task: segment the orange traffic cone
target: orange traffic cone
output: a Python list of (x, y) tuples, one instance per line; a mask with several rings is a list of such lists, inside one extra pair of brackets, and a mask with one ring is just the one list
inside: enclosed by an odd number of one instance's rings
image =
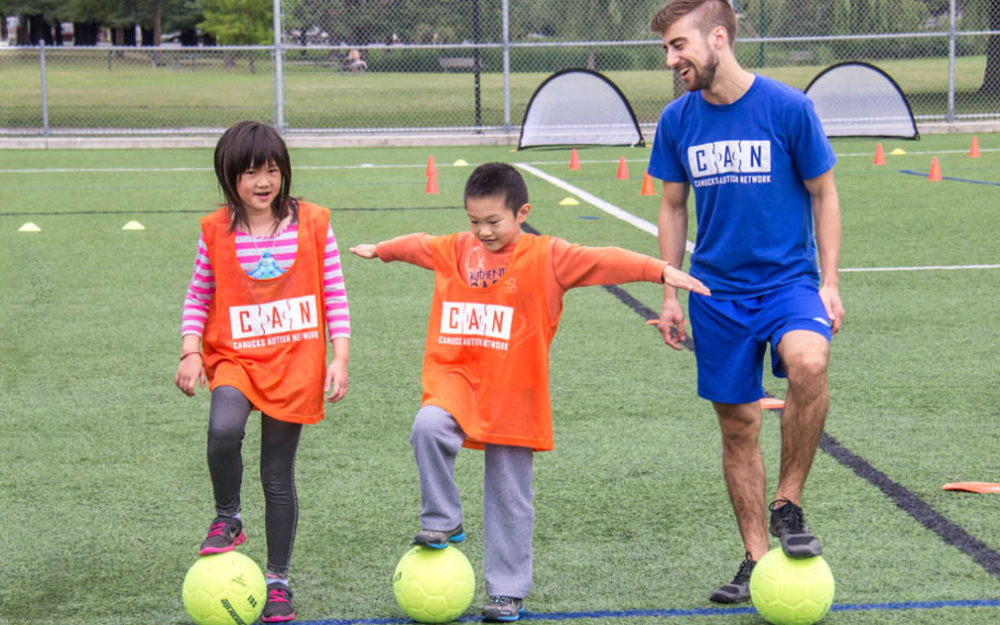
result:
[(653, 180), (647, 171), (644, 175), (640, 196), (656, 196)]
[(433, 155), (429, 156), (425, 175), (426, 175), (427, 180), (425, 191), (426, 194), (438, 194), (439, 192), (436, 167)]
[(617, 174), (617, 180), (628, 180), (629, 176), (625, 158), (624, 156), (620, 157)]
[(969, 158), (980, 158), (980, 150), (978, 140), (976, 136), (973, 136), (969, 153)]
[(933, 157), (928, 177), (928, 181), (942, 181), (942, 175), (938, 161), (937, 157)]
[(439, 190), (437, 180), (437, 174), (435, 162), (433, 155), (430, 155), (427, 162), (425, 173), (427, 180), (425, 191), (426, 194), (438, 194)]
[(886, 165), (885, 155), (882, 144), (879, 142), (877, 145), (874, 159), (873, 164), (877, 166), (880, 165)]
[(578, 157), (577, 149), (573, 148), (571, 152), (570, 162), (569, 167), (570, 170), (580, 170), (580, 163)]

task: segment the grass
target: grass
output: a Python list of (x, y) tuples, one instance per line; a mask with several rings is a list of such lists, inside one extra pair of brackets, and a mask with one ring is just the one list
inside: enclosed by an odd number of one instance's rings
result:
[[(46, 58), (48, 122), (52, 129), (99, 128), (130, 128), (134, 129), (224, 127), (245, 118), (271, 119), (273, 115), (272, 67), (267, 57), (250, 61), (249, 52), (196, 54), (178, 50), (121, 52), (94, 50), (49, 50)], [(323, 64), (289, 61), (285, 68), (285, 118), (288, 128), (410, 128), (477, 125), (474, 78), (472, 73), (341, 73)], [(22, 50), (0, 50), (0, 77), (5, 87), (0, 92), (0, 125), (14, 131), (41, 127), (41, 83), (37, 54)], [(944, 57), (900, 60), (873, 60), (896, 80), (910, 100), (914, 115), (942, 117), (947, 111), (948, 63)], [(665, 70), (629, 71), (599, 68), (623, 91), (641, 123), (654, 123), (673, 92), (672, 76)], [(997, 114), (1000, 106), (995, 97), (978, 95), (985, 65), (985, 56), (965, 56), (956, 60), (956, 114)], [(504, 126), (503, 76), (498, 73), (483, 73), (480, 86), (480, 123), (485, 126)], [(513, 72), (510, 76), (510, 122), (519, 125), (532, 93), (551, 74)], [(754, 69), (803, 90), (824, 65), (801, 65)]]
[[(208, 150), (0, 151), (4, 191), (0, 228), (5, 270), (1, 274), (0, 431), (5, 432), (0, 507), (5, 546), (0, 571), (0, 623), (113, 625), (186, 624), (179, 587), (211, 514), (211, 493), (204, 457), (208, 393), (185, 399), (171, 384), (178, 356), (180, 308), (198, 236), (197, 216), (219, 199)], [(536, 457), (535, 585), (527, 604), (533, 613), (675, 610), (677, 614), (570, 617), (580, 623), (717, 625), (762, 624), (753, 612), (711, 612), (707, 591), (733, 575), (742, 553), (720, 472), (718, 431), (710, 406), (695, 396), (694, 357), (667, 349), (637, 315), (600, 288), (571, 290), (551, 355), (556, 450)], [(840, 286), (849, 317), (833, 344), (829, 435), (995, 552), (1000, 549), (1000, 524), (992, 496), (941, 491), (945, 481), (997, 480), (996, 447), (1000, 335), (994, 322), (1000, 269), (842, 273)], [(362, 261), (349, 255), (343, 258), (353, 324), (350, 394), (304, 434), (297, 470), (301, 512), (292, 572), (297, 610), (304, 621), (402, 618), (388, 578), (417, 526), (418, 491), (407, 431), (419, 402), (419, 374), (432, 277), (418, 267)], [(985, 624), (997, 620), (998, 606), (960, 607), (953, 602), (995, 599), (997, 578), (917, 521), (882, 492), (825, 453), (818, 453), (807, 489), (805, 506), (838, 582), (835, 608), (824, 624)], [(470, 169), (450, 166), (456, 159), (525, 161), (652, 222), (658, 199), (638, 196), (644, 149), (581, 148), (582, 170), (568, 172), (569, 151), (454, 147), (293, 151), (294, 192), (333, 209), (333, 224), (342, 248), (414, 231), (442, 233), (464, 228), (460, 191)], [(997, 138), (980, 135), (983, 159), (967, 158), (969, 136), (939, 135), (916, 142), (886, 142), (910, 153), (872, 167), (873, 141), (837, 140), (837, 179), (844, 210), (843, 268), (995, 263), (1000, 256), (996, 187), (948, 181), (932, 183), (899, 170), (925, 170), (935, 154), (945, 175), (996, 183)], [(528, 176), (533, 205), (529, 223), (539, 231), (590, 245), (617, 245), (655, 255), (655, 238), (588, 205), (560, 207), (567, 192)], [(251, 419), (245, 448), (244, 511), (249, 541), (241, 550), (264, 562), (263, 504), (256, 472), (260, 427)], [(481, 573), (481, 455), (466, 450), (456, 465), (470, 537), (462, 549)], [(761, 439), (773, 489), (778, 457), (778, 419), (767, 414)], [(437, 158), (441, 195), (424, 195), (424, 166), (429, 153)], [(624, 287), (649, 309), (659, 310), (659, 290), (649, 283)], [(634, 174), (629, 182), (615, 181), (617, 158), (624, 153)], [(936, 608), (884, 606), (890, 602), (952, 602)], [(764, 388), (781, 397), (784, 384), (768, 376)], [(144, 233), (120, 230), (132, 218), (146, 225)], [(26, 220), (40, 225), (41, 233), (16, 232)], [(480, 581), (470, 617), (485, 597)]]

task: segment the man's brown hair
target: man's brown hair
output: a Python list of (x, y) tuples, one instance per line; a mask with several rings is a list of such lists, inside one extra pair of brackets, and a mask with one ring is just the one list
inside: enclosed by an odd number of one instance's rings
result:
[(713, 28), (720, 26), (726, 29), (730, 48), (734, 47), (737, 29), (737, 23), (734, 10), (727, 0), (671, 0), (657, 12), (651, 20), (650, 27), (653, 32), (664, 34), (673, 24), (686, 15), (695, 11), (699, 12), (696, 22), (700, 31), (706, 35), (710, 33)]

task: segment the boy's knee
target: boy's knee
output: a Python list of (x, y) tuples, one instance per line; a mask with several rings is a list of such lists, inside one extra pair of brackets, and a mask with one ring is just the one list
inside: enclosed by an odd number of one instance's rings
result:
[(435, 406), (423, 406), (417, 413), (412, 427), (410, 441), (414, 443), (440, 438), (441, 434), (456, 426), (453, 417), (446, 411)]

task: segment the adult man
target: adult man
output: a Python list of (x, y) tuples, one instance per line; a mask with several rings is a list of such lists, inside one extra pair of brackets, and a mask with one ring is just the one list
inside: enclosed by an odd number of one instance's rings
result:
[[(650, 29), (662, 34), (667, 67), (675, 71), (690, 92), (667, 105), (660, 119), (647, 172), (664, 181), (659, 218), (659, 245), (662, 258), (678, 267), (682, 265), (687, 233), (687, 202), (690, 186), (695, 186), (697, 233), (690, 271), (712, 289), (712, 298), (690, 295), (689, 311), (695, 336), (699, 395), (713, 402), (721, 428), (724, 476), (747, 554), (734, 580), (711, 593), (711, 601), (735, 604), (749, 599), (749, 576), (755, 563), (769, 548), (765, 506), (765, 474), (758, 439), (761, 424), (762, 370), (765, 348), (770, 342), (774, 374), (789, 378), (781, 429), (781, 463), (777, 492), (770, 506), (770, 532), (779, 538), (784, 552), (791, 557), (814, 557), (823, 550), (805, 523), (801, 507), (802, 492), (826, 419), (828, 400), (826, 373), (831, 335), (840, 329), (844, 313), (839, 294), (837, 272), (840, 237), (840, 208), (832, 170), (836, 158), (807, 96), (771, 79), (744, 71), (733, 54), (737, 18), (726, 0), (670, 0), (653, 18)], [(683, 312), (674, 289), (667, 287), (658, 326), (667, 344), (679, 350), (685, 337)]]

